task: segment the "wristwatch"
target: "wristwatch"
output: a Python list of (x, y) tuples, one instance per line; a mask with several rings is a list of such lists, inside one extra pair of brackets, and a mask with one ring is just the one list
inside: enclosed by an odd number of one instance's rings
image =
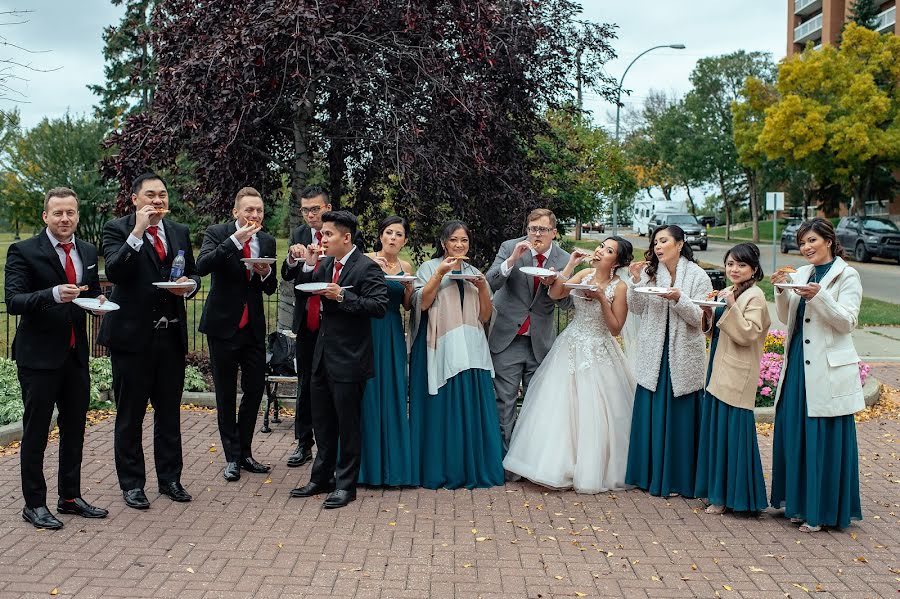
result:
[(344, 289), (341, 289), (340, 294), (336, 297), (335, 301), (338, 303), (342, 303), (344, 300)]

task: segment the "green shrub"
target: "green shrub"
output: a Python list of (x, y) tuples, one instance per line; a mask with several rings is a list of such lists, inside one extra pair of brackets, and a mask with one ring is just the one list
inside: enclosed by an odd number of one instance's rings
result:
[(192, 392), (203, 392), (208, 391), (209, 387), (202, 372), (197, 367), (192, 365), (187, 365), (185, 371), (184, 390)]
[(16, 365), (14, 361), (6, 358), (0, 358), (0, 426), (21, 420), (24, 410), (21, 398), (21, 391), (17, 375)]

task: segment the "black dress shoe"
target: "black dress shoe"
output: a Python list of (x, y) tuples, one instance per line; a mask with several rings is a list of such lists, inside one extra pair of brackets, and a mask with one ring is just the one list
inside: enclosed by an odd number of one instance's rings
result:
[(127, 506), (136, 509), (149, 509), (150, 504), (145, 494), (143, 489), (139, 488), (123, 491), (123, 497)]
[(268, 466), (260, 463), (251, 456), (243, 458), (240, 462), (240, 467), (252, 473), (262, 474), (267, 473), (272, 469)]
[(90, 505), (79, 496), (73, 500), (67, 501), (60, 498), (57, 504), (57, 512), (63, 514), (72, 514), (87, 518), (105, 518), (108, 514), (108, 510)]
[(338, 489), (333, 491), (328, 495), (323, 503), (323, 508), (328, 509), (335, 509), (344, 507), (356, 499), (356, 490), (350, 491), (342, 489)]
[(179, 502), (191, 502), (192, 497), (181, 484), (180, 482), (174, 481), (166, 483), (161, 483), (159, 487), (159, 492), (162, 494), (167, 496), (174, 501)]
[(310, 482), (305, 485), (294, 489), (290, 491), (290, 497), (308, 497), (331, 492), (334, 488), (333, 484), (324, 485), (313, 482)]
[(288, 467), (299, 467), (311, 461), (313, 457), (312, 455), (311, 448), (299, 444), (292, 455), (288, 458), (287, 463)]
[(35, 528), (53, 530), (62, 529), (63, 523), (51, 514), (46, 506), (41, 506), (36, 508), (26, 507), (22, 511), (23, 519), (31, 523)]
[(223, 475), (226, 481), (232, 482), (240, 479), (240, 465), (236, 462), (228, 462), (224, 470)]

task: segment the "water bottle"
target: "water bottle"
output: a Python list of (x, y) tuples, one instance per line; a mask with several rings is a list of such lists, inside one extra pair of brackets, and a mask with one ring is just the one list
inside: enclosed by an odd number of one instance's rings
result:
[(170, 281), (175, 282), (184, 275), (185, 263), (184, 250), (179, 250), (177, 255), (173, 261), (170, 273)]

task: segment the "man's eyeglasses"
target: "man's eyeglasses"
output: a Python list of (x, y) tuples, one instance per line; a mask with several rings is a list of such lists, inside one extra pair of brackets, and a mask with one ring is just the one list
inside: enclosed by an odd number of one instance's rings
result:
[(527, 229), (528, 233), (535, 234), (547, 234), (552, 233), (553, 229), (547, 227), (539, 226), (528, 226)]
[(323, 206), (313, 206), (315, 207), (303, 208), (300, 209), (301, 214), (305, 216), (308, 215), (316, 215), (322, 210)]

